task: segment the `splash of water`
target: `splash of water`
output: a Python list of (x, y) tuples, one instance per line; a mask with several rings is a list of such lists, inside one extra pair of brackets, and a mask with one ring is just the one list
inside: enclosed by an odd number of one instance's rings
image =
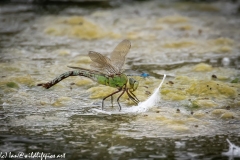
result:
[(227, 139), (227, 141), (229, 144), (229, 148), (228, 152), (224, 152), (221, 154), (227, 156), (231, 159), (233, 159), (235, 157), (240, 157), (240, 147), (237, 146), (232, 143)]

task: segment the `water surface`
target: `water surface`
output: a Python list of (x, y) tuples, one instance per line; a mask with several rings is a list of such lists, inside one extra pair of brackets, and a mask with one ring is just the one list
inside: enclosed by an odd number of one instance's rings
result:
[[(240, 98), (240, 84), (239, 29), (240, 24), (239, 15), (236, 4), (231, 2), (193, 3), (179, 1), (175, 2), (164, 1), (160, 2), (152, 1), (148, 2), (131, 2), (134, 4), (121, 3), (116, 6), (107, 8), (92, 6), (66, 6), (48, 5), (45, 9), (42, 5), (22, 4), (0, 4), (0, 27), (1, 37), (0, 48), (0, 152), (26, 153), (37, 152), (56, 154), (66, 153), (66, 157), (61, 159), (187, 159), (229, 159), (221, 154), (228, 150), (227, 138), (236, 145), (240, 146)], [(149, 110), (143, 113), (134, 113), (118, 112), (117, 102), (112, 108), (109, 99), (105, 103), (104, 110), (112, 113), (111, 115), (100, 113), (94, 109), (101, 109), (101, 102), (102, 98), (116, 89), (99, 85), (84, 77), (72, 77), (65, 80), (48, 90), (37, 86), (37, 84), (49, 81), (61, 74), (71, 69), (66, 66), (74, 66), (90, 68), (90, 60), (87, 55), (89, 50), (94, 50), (107, 56), (122, 39), (130, 39), (132, 46), (126, 58), (125, 73), (134, 76), (140, 83), (139, 88), (135, 93), (142, 102), (147, 99), (158, 85), (165, 73), (167, 77), (160, 92), (161, 101)], [(123, 109), (134, 105), (125, 94), (121, 101)], [(146, 71), (150, 76), (145, 78), (137, 76)]]

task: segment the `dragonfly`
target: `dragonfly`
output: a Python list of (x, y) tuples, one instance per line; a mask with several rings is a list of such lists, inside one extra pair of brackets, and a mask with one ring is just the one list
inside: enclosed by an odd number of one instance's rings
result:
[(113, 107), (113, 95), (120, 93), (120, 94), (117, 99), (117, 102), (119, 107), (119, 111), (121, 111), (121, 106), (119, 101), (123, 94), (126, 92), (130, 100), (131, 99), (136, 105), (140, 102), (133, 92), (138, 88), (139, 82), (123, 73), (124, 70), (122, 69), (125, 61), (125, 58), (129, 51), (131, 47), (131, 44), (129, 40), (125, 39), (118, 44), (111, 53), (109, 58), (105, 56), (100, 53), (93, 51), (89, 51), (88, 55), (92, 61), (91, 64), (91, 69), (87, 69), (78, 67), (68, 66), (69, 67), (75, 70), (69, 71), (68, 71), (60, 75), (51, 81), (44, 83), (38, 84), (38, 86), (41, 86), (47, 89), (49, 89), (50, 88), (64, 79), (71, 76), (83, 76), (89, 78), (98, 83), (104, 85), (116, 88), (118, 90), (108, 95), (102, 99), (102, 111), (104, 107), (104, 101), (109, 97), (111, 97), (111, 102)]

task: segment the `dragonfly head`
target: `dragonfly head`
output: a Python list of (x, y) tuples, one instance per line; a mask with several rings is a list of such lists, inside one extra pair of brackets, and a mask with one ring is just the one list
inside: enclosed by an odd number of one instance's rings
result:
[(132, 78), (129, 78), (129, 85), (131, 90), (132, 88), (132, 91), (134, 91), (138, 88), (139, 82)]

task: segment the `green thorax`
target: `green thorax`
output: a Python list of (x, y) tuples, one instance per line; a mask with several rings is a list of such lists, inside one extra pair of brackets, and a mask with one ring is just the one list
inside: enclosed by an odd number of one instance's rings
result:
[(96, 81), (101, 84), (116, 88), (121, 88), (125, 85), (126, 85), (128, 81), (128, 77), (124, 74), (119, 74), (110, 76), (102, 75), (97, 75), (96, 77)]

